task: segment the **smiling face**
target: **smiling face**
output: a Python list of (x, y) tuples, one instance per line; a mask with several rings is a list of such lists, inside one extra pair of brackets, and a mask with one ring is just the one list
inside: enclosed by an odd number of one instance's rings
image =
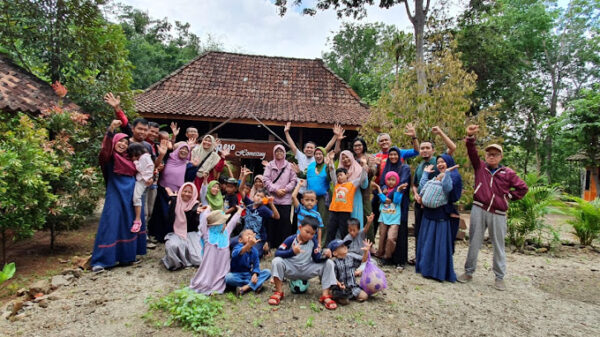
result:
[(202, 145), (203, 149), (208, 150), (211, 148), (212, 144), (213, 144), (212, 139), (210, 136), (205, 136), (202, 141)]
[(197, 129), (193, 127), (188, 127), (186, 131), (186, 136), (188, 139), (193, 138), (198, 138), (198, 131)]
[(187, 158), (189, 154), (189, 150), (186, 146), (182, 146), (179, 150), (179, 151), (178, 155), (180, 159), (185, 159)]
[(493, 148), (486, 151), (485, 156), (485, 160), (488, 166), (492, 168), (496, 168), (500, 165), (499, 164), (503, 157), (501, 152), (496, 149), (493, 149)]
[(397, 181), (396, 177), (392, 176), (389, 176), (385, 181), (387, 186), (390, 188), (396, 187)]
[(437, 160), (437, 167), (438, 171), (444, 173), (447, 168), (447, 164), (443, 158), (441, 157), (440, 156)]
[(193, 195), (193, 190), (191, 186), (190, 185), (186, 185), (182, 190), (181, 193), (181, 197), (182, 201), (187, 202), (188, 202), (192, 199)]
[(341, 184), (346, 183), (348, 178), (347, 179), (347, 174), (344, 172), (338, 172), (336, 175), (338, 183)]
[(132, 134), (133, 132), (133, 137), (136, 141), (140, 142), (146, 139), (146, 137), (148, 133), (148, 125), (145, 125), (141, 123), (137, 123), (135, 127), (133, 127)]
[(159, 128), (157, 127), (150, 127), (147, 135), (147, 139), (152, 142), (156, 141), (158, 139), (159, 133)]
[(210, 193), (214, 196), (216, 196), (220, 191), (220, 185), (221, 184), (217, 183), (210, 187)]
[(390, 135), (382, 135), (379, 137), (378, 144), (382, 152), (387, 152), (389, 149), (391, 145), (391, 140), (389, 136)]
[(314, 157), (317, 164), (319, 164), (323, 163), (324, 159), (324, 156), (322, 151), (320, 150), (316, 150), (314, 153)]
[(420, 150), (419, 152), (421, 157), (426, 160), (429, 160), (433, 154), (433, 147), (431, 143), (429, 142), (422, 142), (420, 145)]
[(315, 145), (312, 143), (306, 143), (303, 151), (305, 155), (309, 158), (313, 157), (315, 150)]
[(352, 158), (349, 158), (347, 155), (343, 154), (341, 156), (341, 160), (342, 164), (345, 168), (349, 168), (352, 164)]
[(278, 160), (283, 160), (285, 157), (285, 152), (281, 148), (277, 148), (277, 150), (275, 152), (275, 159)]
[(353, 153), (354, 153), (358, 156), (364, 153), (364, 147), (361, 141), (358, 140), (354, 142), (353, 147)]
[(255, 178), (254, 182), (254, 186), (256, 189), (260, 189), (264, 187), (263, 181), (258, 178)]
[(388, 160), (393, 164), (394, 164), (398, 163), (399, 159), (399, 157), (398, 152), (394, 151), (390, 151), (388, 155)]
[(128, 145), (129, 145), (129, 141), (127, 138), (123, 138), (116, 143), (114, 149), (115, 151), (121, 154), (127, 151)]

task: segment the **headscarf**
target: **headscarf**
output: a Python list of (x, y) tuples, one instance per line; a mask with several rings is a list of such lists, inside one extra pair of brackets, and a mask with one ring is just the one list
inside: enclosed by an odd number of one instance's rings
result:
[(209, 213), (207, 217), (208, 235), (209, 243), (215, 245), (219, 248), (227, 248), (229, 245), (229, 234), (224, 232), (224, 227), (227, 221), (228, 217), (222, 210), (214, 210)]
[[(250, 199), (253, 199), (255, 194), (257, 193), (257, 190), (254, 185), (256, 184), (253, 184), (253, 185), (250, 191), (249, 196)], [(259, 180), (262, 182), (264, 187), (264, 179), (263, 175), (258, 175), (254, 177), (254, 182), (258, 179)]]
[(223, 197), (219, 188), (217, 195), (214, 195), (210, 192), (212, 187), (217, 184), (219, 184), (219, 182), (215, 180), (214, 180), (207, 184), (206, 199), (207, 201), (212, 210), (223, 210)]
[[(382, 186), (385, 184), (385, 178), (387, 173), (392, 171), (397, 173), (401, 171), (400, 170), (403, 164), (401, 158), (401, 153), (399, 148), (394, 146), (389, 149), (388, 154), (388, 158), (384, 167), (384, 169), (381, 175), (379, 184)], [(398, 156), (398, 160), (395, 164), (390, 161), (389, 158), (389, 153), (391, 153), (392, 152), (397, 152)]]
[(216, 147), (216, 142), (215, 138), (211, 135), (206, 135), (201, 139), (203, 140), (207, 137), (211, 139), (211, 147), (208, 149), (204, 149), (203, 145), (199, 144), (192, 149), (191, 154), (191, 160), (202, 162), (208, 155), (208, 157), (202, 164), (198, 169), (197, 173), (197, 177), (202, 178), (205, 172), (210, 172), (217, 164), (221, 158), (215, 151)]
[(385, 174), (385, 178), (386, 182), (387, 180), (391, 175), (391, 177), (395, 177), (396, 181), (396, 183), (392, 188), (388, 187), (388, 191), (387, 196), (388, 198), (392, 199), (393, 196), (395, 191), (399, 184), (400, 180), (398, 173), (397, 173), (394, 171), (390, 171)]
[[(457, 169), (448, 172), (452, 178), (453, 188), (448, 197), (449, 204), (456, 202), (460, 199), (462, 193), (463, 185), (462, 178), (460, 174)], [(452, 156), (445, 154), (441, 154), (436, 158), (441, 158), (445, 161), (448, 168), (455, 166), (456, 164)]]
[[(278, 169), (280, 169), (285, 166), (286, 162), (285, 155), (285, 149), (283, 145), (279, 144), (278, 144), (274, 146), (273, 151), (273, 161)], [(277, 159), (276, 158), (275, 153), (277, 149), (280, 149), (284, 151), (284, 159), (279, 160)]]
[(344, 168), (346, 168), (348, 172), (348, 181), (353, 181), (359, 179), (362, 173), (362, 167), (354, 157), (354, 156), (351, 151), (347, 150), (345, 150), (341, 152), (339, 162), (343, 167), (343, 163), (342, 156), (344, 156), (348, 157), (351, 161), (350, 167), (345, 167), (344, 165)]
[[(173, 226), (174, 233), (184, 239), (186, 239), (187, 235), (187, 218), (185, 213), (191, 210), (198, 202), (198, 193), (197, 189), (193, 183), (187, 182), (182, 185), (177, 194), (175, 209), (175, 217), (174, 221)], [(190, 200), (185, 203), (182, 199), (182, 191), (189, 185), (192, 189), (192, 196)]]
[(122, 139), (127, 137), (127, 135), (123, 133), (118, 133), (113, 136), (112, 143), (112, 151), (114, 163), (114, 167), (113, 171), (118, 174), (130, 176), (135, 176), (136, 172), (137, 172), (133, 161), (131, 161), (126, 152), (122, 153), (118, 153), (115, 149), (116, 144)]
[(190, 157), (189, 152), (187, 158), (182, 159), (179, 157), (179, 153), (182, 148), (186, 147), (189, 151), (189, 147), (187, 143), (183, 143), (174, 151), (170, 154), (160, 178), (159, 184), (164, 187), (168, 187), (174, 191), (178, 191), (180, 187), (184, 184), (185, 180), (185, 174), (187, 163)]
[(316, 162), (316, 160), (315, 158), (316, 170), (319, 175), (321, 171), (325, 166), (324, 160), (327, 155), (327, 152), (324, 147), (318, 147), (315, 149), (315, 153), (317, 151), (321, 151), (323, 154), (323, 162), (319, 164), (319, 163)]

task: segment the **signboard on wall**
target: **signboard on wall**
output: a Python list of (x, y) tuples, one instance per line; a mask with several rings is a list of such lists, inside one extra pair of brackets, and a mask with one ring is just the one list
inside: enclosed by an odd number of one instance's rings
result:
[(280, 144), (279, 142), (270, 141), (248, 140), (233, 139), (221, 138), (221, 143), (218, 148), (218, 150), (225, 149), (230, 149), (230, 155), (226, 158), (227, 160), (246, 159), (255, 159), (271, 161), (273, 158), (273, 149), (275, 145)]

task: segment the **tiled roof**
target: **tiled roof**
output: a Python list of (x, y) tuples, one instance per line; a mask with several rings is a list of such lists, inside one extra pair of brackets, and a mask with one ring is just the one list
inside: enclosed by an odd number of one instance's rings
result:
[(209, 52), (200, 56), (147, 89), (135, 99), (137, 112), (146, 117), (170, 117), (178, 114), (180, 118), (222, 120), (235, 116), (233, 120), (250, 120), (253, 114), (267, 124), (279, 124), (289, 121), (330, 125), (336, 123), (349, 126), (359, 126), (367, 119), (369, 112), (368, 108), (348, 85), (325, 66), (321, 59), (301, 59), (248, 55), (220, 52)]
[[(59, 97), (54, 92), (51, 86), (24, 69), (16, 65), (5, 56), (0, 55), (0, 110), (10, 111), (14, 112), (19, 111), (33, 113), (38, 113), (44, 110), (52, 108), (57, 105)], [(63, 107), (73, 110), (80, 110), (79, 106), (65, 99)]]
[[(585, 161), (589, 160), (590, 157), (584, 152), (586, 151), (581, 151), (577, 153), (568, 157), (566, 160), (569, 161)], [(596, 160), (599, 161), (600, 161), (600, 154), (597, 154), (596, 156)]]

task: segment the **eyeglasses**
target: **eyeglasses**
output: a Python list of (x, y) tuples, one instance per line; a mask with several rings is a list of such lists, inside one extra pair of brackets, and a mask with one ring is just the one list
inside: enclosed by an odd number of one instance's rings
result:
[(487, 152), (486, 153), (486, 157), (500, 157), (502, 154), (498, 152), (493, 153)]
[(353, 147), (363, 147), (363, 145), (361, 144), (354, 144)]

